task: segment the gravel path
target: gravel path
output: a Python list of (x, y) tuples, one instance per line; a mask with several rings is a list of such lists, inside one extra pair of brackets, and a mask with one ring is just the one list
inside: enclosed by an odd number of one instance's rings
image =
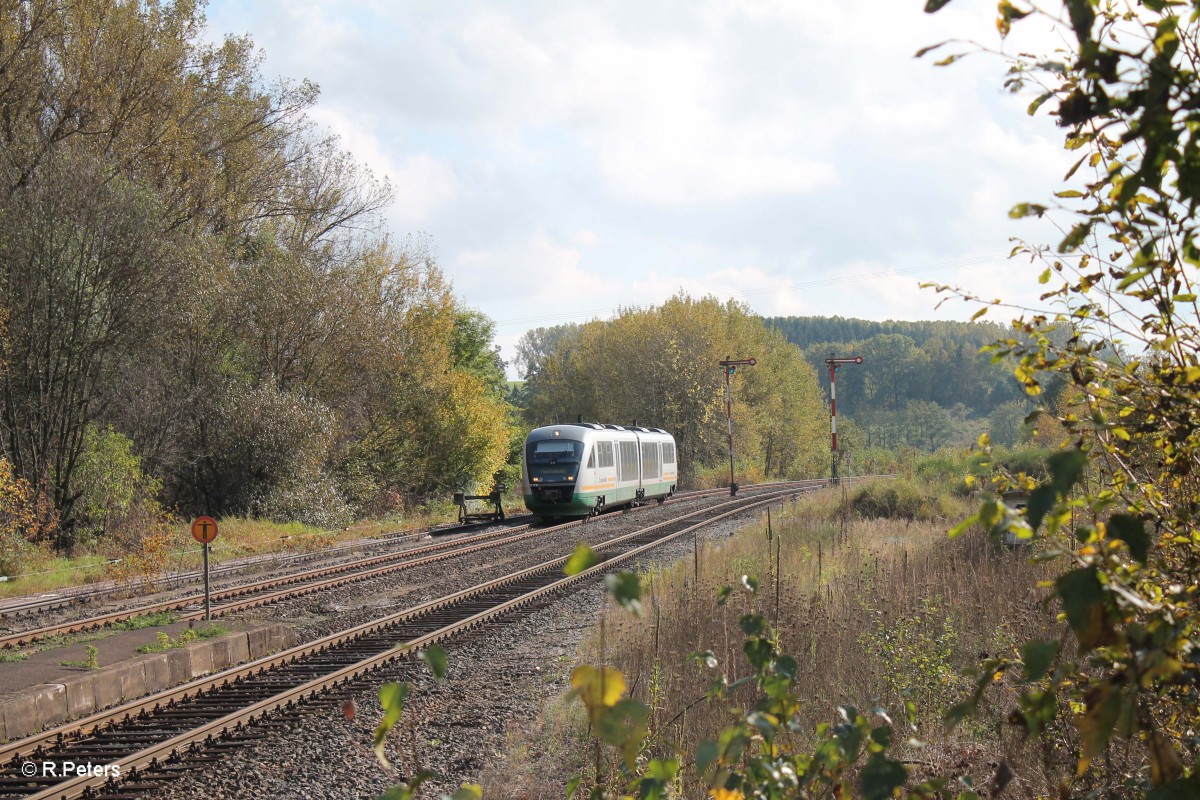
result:
[[(422, 797), (435, 797), (465, 782), (482, 782), (502, 772), (513, 748), (523, 746), (543, 710), (569, 690), (569, 673), (577, 662), (581, 642), (597, 619), (604, 598), (602, 583), (595, 581), (505, 624), (498, 623), (446, 643), (450, 664), (447, 680), (435, 683), (421, 663), (402, 663), (381, 670), (352, 695), (358, 712), (348, 721), (338, 707), (315, 709), (295, 725), (221, 757), (220, 767), (198, 770), (147, 797), (157, 800), (219, 800), (251, 797), (292, 798), (371, 798), (423, 767), (442, 776), (420, 792)], [(403, 718), (390, 737), (388, 749), (394, 768), (389, 773), (377, 762), (370, 746), (381, 712), (375, 692), (387, 680), (406, 680), (415, 686)], [(654, 555), (658, 563), (691, 557), (692, 543), (687, 539), (661, 547)], [(709, 538), (726, 538), (755, 511), (714, 525), (701, 534)], [(528, 797), (527, 790), (517, 786), (491, 786), (487, 797)], [(600, 524), (590, 523), (570, 531), (574, 535), (599, 533)], [(442, 573), (436, 592), (444, 594), (454, 576)], [(634, 517), (641, 526), (659, 509)], [(540, 754), (526, 754), (536, 762)]]

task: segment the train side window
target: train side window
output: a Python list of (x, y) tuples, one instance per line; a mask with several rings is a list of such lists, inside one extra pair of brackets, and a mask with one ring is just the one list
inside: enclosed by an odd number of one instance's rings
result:
[(614, 466), (613, 449), (611, 442), (599, 442), (597, 445), (597, 466), (600, 468), (610, 468)]
[(676, 462), (675, 451), (675, 447), (674, 443), (662, 443), (663, 459), (663, 464), (673, 464)]
[(596, 468), (596, 447), (592, 447), (594, 448), (589, 452), (589, 457), (586, 464), (586, 468), (591, 469)]
[(658, 443), (644, 443), (642, 446), (643, 477), (647, 479), (659, 477), (660, 473), (660, 452)]

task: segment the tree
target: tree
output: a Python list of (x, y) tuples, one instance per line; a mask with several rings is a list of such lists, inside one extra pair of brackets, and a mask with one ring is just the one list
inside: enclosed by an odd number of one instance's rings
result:
[(839, 377), (844, 386), (842, 410), (847, 416), (902, 408), (909, 400), (927, 400), (948, 408), (959, 401), (966, 404), (976, 416), (986, 416), (997, 404), (1020, 397), (1022, 391), (1010, 381), (1010, 369), (1003, 362), (993, 363), (979, 352), (981, 347), (1006, 333), (1005, 327), (993, 323), (934, 321), (912, 322), (892, 321), (878, 322), (830, 317), (766, 318), (765, 323), (784, 332), (790, 341), (802, 347), (811, 365), (819, 371), (824, 369), (823, 360), (831, 354), (848, 355), (871, 353), (872, 359), (861, 367), (846, 371)]
[(823, 398), (814, 373), (799, 350), (736, 302), (723, 303), (709, 296), (699, 300), (680, 294), (655, 308), (622, 310), (614, 320), (591, 322), (557, 336), (538, 333), (527, 341), (537, 365), (528, 382), (530, 421), (537, 425), (577, 417), (608, 422), (648, 424), (664, 428), (676, 436), (683, 480), (692, 480), (701, 467), (723, 464), (726, 451), (726, 428), (724, 424), (724, 377), (717, 362), (731, 354), (754, 355), (759, 364), (738, 372), (733, 380), (736, 449), (746, 466), (761, 475), (793, 475), (822, 468), (814, 453), (819, 448)]
[(454, 326), (451, 338), (451, 360), (454, 367), (478, 378), (490, 394), (498, 396), (507, 392), (507, 382), (504, 370), (505, 364), (499, 353), (499, 346), (493, 345), (495, 334), (495, 324), (479, 310), (461, 308), (456, 311)]
[(907, 404), (904, 409), (903, 418), (908, 440), (915, 444), (919, 443), (923, 448), (935, 453), (940, 447), (954, 438), (955, 432), (950, 414), (939, 405), (925, 401), (915, 401)]
[(757, 320), (748, 317), (734, 316), (730, 324), (735, 326), (734, 339), (743, 342), (741, 352), (754, 354), (758, 363), (743, 372), (745, 384), (742, 395), (745, 408), (753, 423), (751, 427), (757, 436), (757, 449), (761, 454), (763, 474), (765, 478), (793, 478), (825, 474), (826, 451), (823, 445), (827, 425), (823, 392), (816, 373), (805, 360), (800, 349), (789, 343), (779, 331), (758, 324)]
[[(123, 533), (139, 534), (144, 531), (132, 530), (143, 526), (129, 524), (131, 519), (146, 517), (153, 518), (161, 515), (161, 510), (154, 499), (160, 488), (158, 481), (145, 475), (141, 467), (141, 459), (133, 452), (132, 441), (110, 428), (101, 430), (89, 426), (85, 434), (84, 445), (78, 462), (76, 483), (81, 494), (77, 505), (82, 537), (101, 539), (108, 535)], [(138, 540), (124, 544), (137, 545)]]
[(884, 334), (872, 338), (863, 343), (859, 353), (863, 356), (863, 364), (855, 370), (862, 369), (865, 386), (865, 396), (873, 399), (882, 407), (889, 410), (899, 410), (904, 407), (906, 398), (912, 396), (912, 387), (919, 383), (927, 364), (924, 352), (917, 348), (910, 338), (897, 334)]
[(996, 408), (989, 417), (989, 432), (992, 442), (998, 445), (1011, 447), (1022, 444), (1028, 441), (1030, 432), (1024, 421), (1030, 412), (1027, 404), (1016, 401), (1011, 401)]
[(541, 327), (526, 332), (517, 342), (514, 362), (520, 373), (526, 380), (534, 380), (550, 357), (564, 342), (577, 336), (580, 326), (574, 322), (547, 328)]
[[(337, 525), (355, 510), (383, 511), (467, 480), (488, 481), (512, 436), (503, 371), (487, 317), (458, 305), (422, 240), (390, 244), (378, 213), (392, 192), (306, 117), (318, 93), (308, 81), (264, 83), (253, 43), (247, 36), (207, 44), (200, 3), (105, 0), (74, 4), (35, 0), (0, 7), (0, 251), (4, 256), (0, 298), (10, 323), (4, 354), (10, 366), (0, 379), (0, 446), (20, 479), (52, 499), (64, 520), (57, 543), (64, 548), (92, 519), (74, 519), (84, 485), (76, 481), (88, 430), (112, 430), (147, 475), (146, 487), (162, 485), (165, 505), (209, 513), (257, 513)], [(473, 455), (451, 453), (458, 442)]]
[(68, 519), (79, 493), (70, 484), (88, 426), (105, 410), (101, 387), (119, 354), (152, 327), (162, 312), (169, 278), (181, 265), (173, 240), (161, 235), (161, 205), (152, 194), (124, 180), (109, 178), (95, 162), (57, 155), (26, 179), (23, 190), (0, 200), (4, 223), (0, 231), (0, 247), (5, 259), (0, 301), (10, 314), (4, 355), (8, 367), (2, 375), (4, 447), (16, 472), (32, 484), (49, 486), (57, 509)]
[[(187, 396), (164, 375), (129, 370), (129, 364), (170, 366), (163, 337), (174, 322), (165, 310), (179, 303), (175, 291), (195, 283), (195, 273), (223, 249), (221, 237), (241, 234), (252, 222), (296, 209), (281, 187), (303, 187), (293, 176), (307, 163), (289, 155), (305, 108), (316, 96), (312, 85), (281, 85), (273, 96), (258, 90), (253, 49), (249, 39), (228, 39), (220, 48), (201, 44), (202, 15), (196, 3), (126, 3), (113, 0), (67, 4), (38, 0), (0, 8), (0, 39), (5, 59), (0, 81), (5, 123), (0, 128), (0, 245), (5, 255), (0, 291), (11, 322), (5, 351), (11, 367), (3, 377), (3, 447), (19, 476), (50, 493), (65, 520), (59, 545), (69, 546), (73, 508), (80, 493), (71, 484), (87, 425), (110, 415), (121, 417), (117, 399)], [(147, 415), (160, 432), (180, 423), (180, 414)]]
[(11, 575), (18, 571), (28, 558), (32, 540), (36, 538), (41, 524), (38, 512), (35, 490), (25, 481), (15, 475), (7, 459), (0, 458), (0, 574)]

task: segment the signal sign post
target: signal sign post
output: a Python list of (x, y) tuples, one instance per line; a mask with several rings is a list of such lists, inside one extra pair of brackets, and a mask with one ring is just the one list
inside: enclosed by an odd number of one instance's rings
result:
[(727, 410), (728, 436), (728, 446), (730, 466), (730, 496), (736, 496), (738, 487), (734, 479), (734, 459), (733, 436), (731, 402), (731, 377), (734, 373), (737, 366), (743, 365), (748, 366), (755, 366), (756, 358), (734, 359), (728, 357), (718, 363), (725, 369), (726, 406)]
[(836, 373), (843, 364), (862, 364), (864, 359), (860, 356), (841, 358), (832, 357), (823, 360), (829, 368), (831, 408), (831, 484), (836, 486), (839, 482), (838, 465), (838, 454), (836, 416), (836, 386), (835, 379)]
[(193, 538), (203, 546), (204, 587), (205, 597), (204, 605), (205, 609), (205, 621), (211, 620), (211, 605), (210, 596), (211, 592), (210, 573), (209, 545), (217, 538), (218, 526), (213, 518), (206, 516), (197, 517), (192, 523), (191, 530)]

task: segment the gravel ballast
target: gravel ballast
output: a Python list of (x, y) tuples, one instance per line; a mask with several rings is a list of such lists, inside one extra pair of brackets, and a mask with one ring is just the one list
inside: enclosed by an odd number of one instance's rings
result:
[[(439, 774), (419, 795), (433, 798), (464, 783), (477, 783), (501, 773), (514, 748), (523, 747), (543, 711), (569, 691), (569, 674), (579, 659), (580, 647), (604, 605), (603, 585), (597, 580), (508, 622), (499, 622), (445, 643), (450, 665), (446, 681), (436, 682), (420, 662), (407, 662), (384, 668), (351, 694), (357, 712), (348, 720), (339, 704), (313, 709), (296, 724), (222, 756), (219, 767), (197, 768), (185, 777), (147, 796), (160, 800), (209, 800), (213, 798), (353, 798), (378, 796), (390, 786), (410, 778), (418, 768)], [(373, 732), (381, 714), (376, 692), (381, 684), (394, 679), (414, 684), (404, 716), (389, 738), (387, 748), (394, 769), (384, 770), (371, 748)], [(652, 561), (663, 563), (692, 556), (692, 542), (686, 537), (656, 550)], [(727, 538), (759, 510), (704, 528), (703, 538)], [(528, 788), (491, 786), (487, 796), (529, 797)], [(591, 539), (601, 524), (593, 523), (569, 531), (577, 539)], [(443, 572), (433, 585), (439, 595), (450, 591), (454, 576)], [(561, 797), (567, 776), (545, 776), (545, 786), (559, 785), (555, 797)], [(635, 517), (639, 526), (651, 523), (650, 515), (668, 510), (651, 509)], [(470, 576), (472, 583), (483, 579), (483, 567)], [(536, 764), (540, 753), (523, 753)]]

